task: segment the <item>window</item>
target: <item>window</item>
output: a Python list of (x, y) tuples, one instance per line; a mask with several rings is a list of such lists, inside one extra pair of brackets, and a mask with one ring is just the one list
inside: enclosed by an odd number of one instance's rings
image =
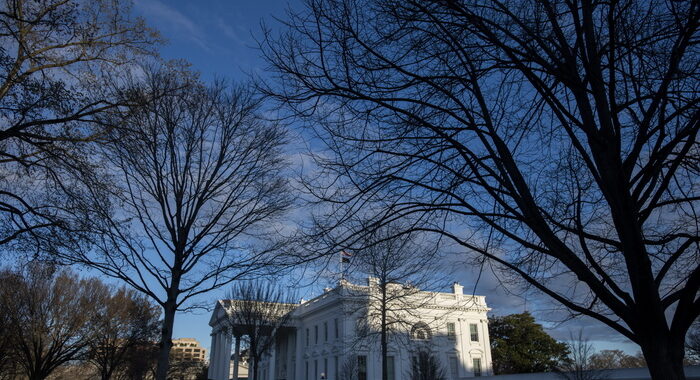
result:
[(338, 356), (334, 356), (334, 380), (339, 380), (339, 375), (340, 371), (339, 366), (339, 360)]
[(335, 319), (334, 320), (334, 325), (335, 335), (335, 339), (338, 339), (339, 337), (339, 323), (337, 318)]
[(473, 358), (473, 367), (474, 375), (475, 377), (483, 375), (482, 374), (481, 363), (481, 359), (479, 358)]
[(478, 326), (477, 324), (470, 324), (470, 331), (471, 341), (473, 342), (477, 342), (479, 341)]
[(458, 361), (456, 357), (450, 357), (449, 359), (450, 371), (451, 379), (456, 380), (460, 379), (459, 378), (458, 371), (458, 365), (459, 367)]
[(394, 357), (392, 356), (387, 356), (387, 376), (388, 380), (396, 380), (395, 373), (395, 366)]
[(326, 379), (328, 378), (328, 359), (326, 358), (324, 358), (324, 362), (323, 375), (321, 378)]
[(358, 373), (357, 380), (367, 380), (367, 360), (366, 356), (362, 355), (358, 355), (357, 358), (358, 369)]
[(455, 323), (453, 322), (448, 322), (447, 325), (447, 334), (448, 338), (453, 339), (455, 339), (456, 335), (455, 328)]
[(314, 371), (313, 378), (316, 379), (318, 378), (318, 360), (314, 360)]
[(417, 340), (429, 340), (431, 337), (431, 333), (429, 328), (425, 323), (421, 322), (420, 322), (413, 326), (413, 327), (411, 331), (411, 338)]
[(326, 322), (324, 322), (324, 341), (327, 342), (328, 340), (328, 323)]
[[(305, 363), (305, 380), (310, 380), (309, 373), (309, 363), (307, 360)], [(308, 332), (308, 329), (307, 330)]]
[(310, 331), (308, 327), (306, 330), (306, 346), (309, 346), (310, 342), (309, 335), (310, 337)]
[(316, 325), (315, 324), (314, 328), (315, 344), (318, 344), (318, 326)]

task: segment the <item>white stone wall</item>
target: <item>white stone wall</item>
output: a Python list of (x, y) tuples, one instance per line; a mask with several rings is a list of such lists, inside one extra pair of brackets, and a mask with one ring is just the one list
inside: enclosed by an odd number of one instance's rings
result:
[[(309, 301), (301, 303), (294, 311), (286, 335), (281, 338), (286, 346), (286, 356), (280, 347), (261, 363), (260, 370), (265, 379), (308, 380), (320, 380), (323, 372), (327, 380), (337, 380), (336, 373), (341, 372), (340, 368), (347, 359), (356, 360), (356, 355), (365, 355), (367, 359), (367, 379), (381, 379), (381, 353), (378, 334), (366, 339), (358, 339), (357, 329), (358, 319), (365, 323), (367, 318), (357, 298), (357, 293), (371, 291), (370, 287), (345, 283)], [(462, 286), (455, 284), (451, 293), (438, 293), (420, 292), (415, 295), (418, 307), (405, 317), (407, 323), (396, 335), (389, 348), (389, 355), (394, 357), (395, 369), (395, 380), (405, 379), (410, 371), (411, 359), (420, 347), (429, 345), (433, 354), (439, 359), (450, 380), (474, 377), (473, 358), (481, 359), (481, 376), (491, 375), (491, 357), (488, 333), (487, 314), (489, 310), (483, 297), (462, 295)], [(430, 328), (432, 337), (426, 341), (409, 339), (409, 327), (421, 321)], [(469, 324), (477, 325), (478, 341), (472, 341)], [(453, 377), (450, 366), (450, 357), (457, 360), (457, 376)], [(447, 322), (455, 324), (455, 337), (449, 338), (447, 329)], [(218, 324), (215, 310), (211, 323), (214, 328)], [(286, 371), (280, 371), (280, 361), (286, 362)], [(335, 323), (337, 319), (339, 336), (335, 337)], [(327, 325), (327, 340), (324, 324)], [(216, 355), (212, 349), (212, 359)]]

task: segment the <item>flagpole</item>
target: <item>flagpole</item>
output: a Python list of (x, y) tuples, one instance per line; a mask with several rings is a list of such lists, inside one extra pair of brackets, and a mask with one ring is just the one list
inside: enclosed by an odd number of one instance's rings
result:
[(350, 261), (349, 257), (353, 256), (347, 252), (343, 250), (340, 253), (340, 267), (339, 265), (340, 271), (340, 282), (344, 281), (344, 275), (345, 275), (344, 271), (345, 267), (344, 265), (346, 262), (346, 260), (348, 264)]
[(341, 252), (340, 265), (340, 281), (342, 282), (344, 279), (344, 261)]

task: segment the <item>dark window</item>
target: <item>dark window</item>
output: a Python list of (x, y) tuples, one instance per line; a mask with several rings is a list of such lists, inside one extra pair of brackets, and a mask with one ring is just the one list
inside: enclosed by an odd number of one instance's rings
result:
[(339, 337), (339, 323), (337, 318), (335, 319), (334, 320), (335, 338), (336, 339), (340, 338)]
[(456, 336), (455, 325), (456, 324), (452, 322), (448, 322), (447, 325), (447, 334), (448, 338), (454, 339)]
[(357, 380), (367, 380), (367, 360), (366, 356), (362, 355), (358, 355), (357, 359), (358, 361), (358, 375)]
[(479, 342), (478, 325), (476, 324), (470, 324), (470, 331), (471, 341), (475, 342)]
[(388, 380), (396, 380), (395, 373), (395, 364), (394, 357), (392, 356), (387, 356), (387, 376)]
[(324, 322), (324, 341), (328, 342), (328, 323), (326, 322)]
[(339, 366), (339, 360), (338, 356), (334, 356), (334, 373), (335, 375), (334, 380), (339, 380), (339, 375), (340, 371)]
[(315, 344), (318, 344), (318, 339), (319, 341), (318, 337), (319, 333), (318, 330), (318, 326), (316, 326), (318, 325), (314, 326)]
[(306, 346), (309, 346), (310, 342), (310, 338), (309, 340), (310, 331), (308, 327), (306, 330)]
[[(309, 364), (307, 360), (305, 363), (305, 380), (310, 380), (309, 375)], [(307, 330), (308, 332), (308, 329)]]
[(451, 378), (455, 380), (459, 380), (458, 372), (458, 368), (459, 364), (458, 363), (458, 359), (455, 357), (451, 357), (449, 358), (450, 366)]
[(482, 375), (481, 362), (480, 358), (474, 358), (473, 361), (473, 367), (474, 375), (475, 377), (480, 376)]

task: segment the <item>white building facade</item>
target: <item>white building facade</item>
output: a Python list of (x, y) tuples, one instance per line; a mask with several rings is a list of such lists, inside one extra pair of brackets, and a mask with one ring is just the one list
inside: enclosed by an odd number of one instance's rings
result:
[[(378, 316), (375, 307), (367, 306), (376, 303), (378, 287), (375, 279), (370, 278), (367, 285), (361, 286), (341, 280), (338, 286), (311, 300), (302, 302), (294, 307), (286, 324), (280, 331), (276, 343), (259, 365), (259, 380), (343, 380), (351, 373), (354, 380), (380, 380), (382, 368)], [(453, 380), (492, 375), (492, 370), (487, 315), (489, 310), (483, 296), (464, 295), (462, 286), (455, 282), (450, 293), (416, 291), (407, 296), (400, 306), (391, 311), (388, 341), (387, 367), (390, 380), (410, 379), (412, 367), (422, 351), (438, 362), (447, 380)], [(232, 329), (228, 322), (226, 300), (219, 300), (210, 320), (212, 334), (209, 379), (216, 380), (238, 379), (236, 368), (241, 336), (232, 336)]]

